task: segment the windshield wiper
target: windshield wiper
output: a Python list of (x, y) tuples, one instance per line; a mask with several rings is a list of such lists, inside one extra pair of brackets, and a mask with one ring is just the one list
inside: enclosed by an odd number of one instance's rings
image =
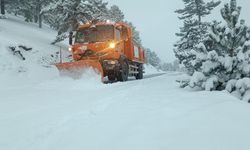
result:
[(89, 41), (89, 43), (96, 43), (98, 41)]

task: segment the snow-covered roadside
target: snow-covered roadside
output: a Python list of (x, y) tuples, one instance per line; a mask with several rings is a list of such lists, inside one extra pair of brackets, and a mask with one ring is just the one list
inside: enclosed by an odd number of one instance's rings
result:
[(154, 149), (161, 150), (169, 149), (174, 150), (184, 149), (202, 150), (233, 150), (237, 149), (248, 150), (249, 146), (250, 131), (249, 106), (237, 100), (226, 93), (218, 92), (193, 92), (179, 89), (175, 82), (177, 73), (169, 73), (162, 76), (124, 83), (108, 84), (99, 84), (94, 81), (90, 81), (84, 77), (82, 80), (75, 81), (68, 79), (58, 79), (49, 81), (28, 87), (18, 87), (10, 89), (2, 89), (0, 104), (0, 149), (10, 150), (18, 150), (22, 149), (29, 150), (38, 149), (57, 150), (83, 149), (98, 150), (126, 149), (137, 150), (139, 149), (148, 150)]
[(145, 73), (145, 75), (157, 74), (162, 73), (166, 73), (162, 71), (157, 69), (154, 67), (150, 65), (144, 65)]
[[(0, 83), (5, 86), (0, 86), (0, 88), (7, 88), (11, 86), (11, 85), (15, 86), (19, 85), (24, 86), (30, 83), (37, 83), (42, 82), (49, 79), (58, 77), (58, 73), (54, 67), (47, 64), (54, 61), (59, 61), (55, 58), (52, 58), (51, 55), (55, 55), (59, 50), (61, 46), (63, 50), (67, 48), (66, 43), (60, 43), (54, 46), (50, 44), (53, 40), (56, 35), (56, 31), (52, 30), (45, 26), (43, 29), (39, 29), (36, 24), (33, 24), (24, 22), (22, 17), (18, 17), (10, 15), (8, 15), (8, 19), (1, 20), (0, 29)], [(25, 59), (25, 61), (22, 60), (18, 54), (11, 51), (10, 46), (15, 48), (18, 52), (20, 50)], [(29, 51), (25, 51), (17, 46), (26, 46), (33, 49)]]
[[(0, 62), (0, 67), (6, 66), (8, 70), (12, 70), (19, 71), (14, 68), (10, 67), (16, 67), (15, 63), (21, 66), (26, 66), (30, 64), (31, 70), (35, 68), (37, 64), (38, 65), (42, 65), (40, 63), (42, 58), (54, 54), (60, 50), (60, 46), (63, 49), (67, 49), (67, 45), (63, 42), (56, 45), (52, 45), (50, 44), (54, 39), (56, 35), (56, 31), (52, 30), (45, 26), (43, 29), (39, 29), (36, 24), (27, 23), (23, 21), (23, 18), (10, 15), (9, 14), (8, 19), (1, 20), (0, 31), (0, 55), (1, 59)], [(14, 57), (9, 49), (10, 46), (15, 47), (17, 50), (20, 45), (26, 46), (32, 48), (32, 50), (28, 52), (23, 51), (25, 57), (27, 57), (26, 61), (21, 61), (18, 57)], [(9, 65), (1, 65), (4, 63)], [(23, 65), (22, 63), (27, 63)], [(3, 69), (0, 70), (3, 71)]]

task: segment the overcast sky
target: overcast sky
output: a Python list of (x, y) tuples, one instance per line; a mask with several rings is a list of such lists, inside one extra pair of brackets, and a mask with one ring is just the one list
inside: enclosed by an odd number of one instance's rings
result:
[[(148, 0), (106, 0), (110, 5), (114, 4), (118, 5), (125, 15), (127, 20), (132, 22), (137, 28), (140, 32), (143, 43), (144, 46), (149, 48), (157, 53), (163, 61), (170, 62), (175, 59), (173, 51), (173, 45), (177, 39), (174, 34), (180, 30), (178, 30), (182, 23), (178, 19), (176, 14), (174, 12), (175, 10), (183, 7), (183, 3), (182, 0), (152, 0), (154, 1)], [(241, 18), (246, 19), (248, 25), (250, 26), (250, 9), (249, 11), (250, 4), (250, 0), (238, 0), (238, 4), (243, 7)], [(214, 10), (212, 15), (208, 19), (212, 19), (216, 18), (221, 19), (219, 12), (220, 8), (223, 7), (223, 4), (231, 0), (222, 0), (222, 4), (218, 8)]]

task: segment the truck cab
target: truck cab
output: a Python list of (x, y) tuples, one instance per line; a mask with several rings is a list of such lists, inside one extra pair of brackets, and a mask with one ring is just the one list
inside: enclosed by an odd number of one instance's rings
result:
[[(87, 60), (91, 59), (94, 60), (98, 60), (102, 66), (104, 74), (104, 78), (106, 76), (111, 80), (126, 81), (129, 76), (135, 76), (137, 80), (143, 78), (144, 51), (140, 46), (133, 41), (132, 29), (126, 24), (122, 22), (116, 23), (106, 22), (88, 23), (80, 26), (75, 33), (75, 35), (71, 34), (70, 37), (70, 42), (71, 47), (69, 49), (72, 53), (74, 61)], [(75, 39), (73, 44), (73, 36)]]

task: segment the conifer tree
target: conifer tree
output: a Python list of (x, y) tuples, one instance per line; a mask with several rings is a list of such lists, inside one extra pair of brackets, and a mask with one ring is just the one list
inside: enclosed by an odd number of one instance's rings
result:
[(200, 47), (202, 50), (202, 52), (196, 54), (196, 63), (201, 64), (191, 78), (188, 85), (191, 87), (199, 87), (206, 90), (225, 90), (225, 89), (229, 92), (235, 92), (242, 96), (246, 101), (250, 101), (250, 86), (246, 85), (248, 81), (250, 84), (250, 28), (245, 25), (245, 21), (239, 19), (240, 13), (242, 8), (239, 6), (237, 6), (236, 0), (230, 0), (230, 3), (224, 5), (224, 8), (221, 9), (221, 15), (224, 20), (226, 24), (224, 25), (215, 21), (213, 23), (209, 29), (209, 37)]
[(42, 24), (44, 16), (43, 8), (44, 8), (50, 4), (50, 3), (54, 1), (52, 0), (36, 0), (33, 2), (34, 8), (34, 22), (38, 23), (40, 29), (41, 27), (42, 29)]
[(139, 46), (142, 46), (142, 41), (140, 35), (140, 33), (133, 24), (132, 22), (125, 21), (125, 23), (126, 23), (132, 28), (133, 38), (134, 42)]
[(25, 17), (25, 21), (28, 22), (33, 22), (38, 23), (39, 27), (42, 28), (43, 16), (44, 15), (42, 11), (43, 8), (48, 5), (55, 0), (12, 0), (8, 2), (8, 7), (7, 7), (9, 12), (13, 13), (16, 15), (21, 15)]
[(193, 51), (195, 51), (196, 45), (203, 41), (206, 37), (208, 23), (202, 21), (202, 17), (204, 17), (210, 14), (213, 9), (220, 4), (220, 1), (215, 1), (217, 2), (211, 1), (207, 3), (206, 3), (202, 0), (183, 0), (185, 6), (183, 9), (179, 9), (175, 11), (176, 13), (180, 14), (179, 19), (184, 21), (183, 22), (183, 27), (180, 28), (180, 33), (177, 33), (176, 36), (180, 37), (180, 40), (174, 45), (175, 47), (174, 51), (176, 56), (180, 61), (180, 63), (183, 63), (187, 69), (189, 74), (193, 73), (195, 69), (195, 66), (193, 65), (193, 61), (195, 58)]
[(58, 29), (58, 35), (56, 39), (52, 44), (54, 44), (63, 40), (68, 37), (67, 36), (68, 32), (76, 30), (79, 24), (94, 20), (103, 20), (107, 18), (107, 12), (108, 14), (107, 7), (107, 3), (102, 1), (103, 0), (62, 0), (55, 2), (48, 6), (44, 11), (55, 15), (50, 15), (53, 17), (52, 19), (46, 19), (50, 21), (49, 22), (53, 23), (53, 21), (54, 16), (56, 16), (56, 20), (60, 23), (56, 25), (51, 25), (57, 27)]
[(155, 67), (155, 68), (159, 68), (157, 69), (161, 68), (161, 61), (157, 54), (158, 53), (156, 53), (150, 49), (149, 48), (145, 48), (145, 55), (146, 61), (145, 59), (146, 64), (149, 64)]
[(112, 21), (117, 22), (125, 20), (124, 19), (124, 14), (123, 13), (117, 5), (113, 5), (113, 7), (112, 5), (109, 11), (109, 16)]
[(202, 17), (204, 17), (210, 14), (213, 9), (218, 6), (221, 2), (219, 1), (213, 2), (215, 1), (211, 1), (207, 3), (204, 2), (204, 0), (183, 0), (185, 7), (183, 9), (179, 9), (175, 11), (176, 13), (180, 14), (179, 19), (183, 20), (190, 19), (194, 19), (196, 16), (197, 18), (196, 20), (200, 23), (202, 23)]

